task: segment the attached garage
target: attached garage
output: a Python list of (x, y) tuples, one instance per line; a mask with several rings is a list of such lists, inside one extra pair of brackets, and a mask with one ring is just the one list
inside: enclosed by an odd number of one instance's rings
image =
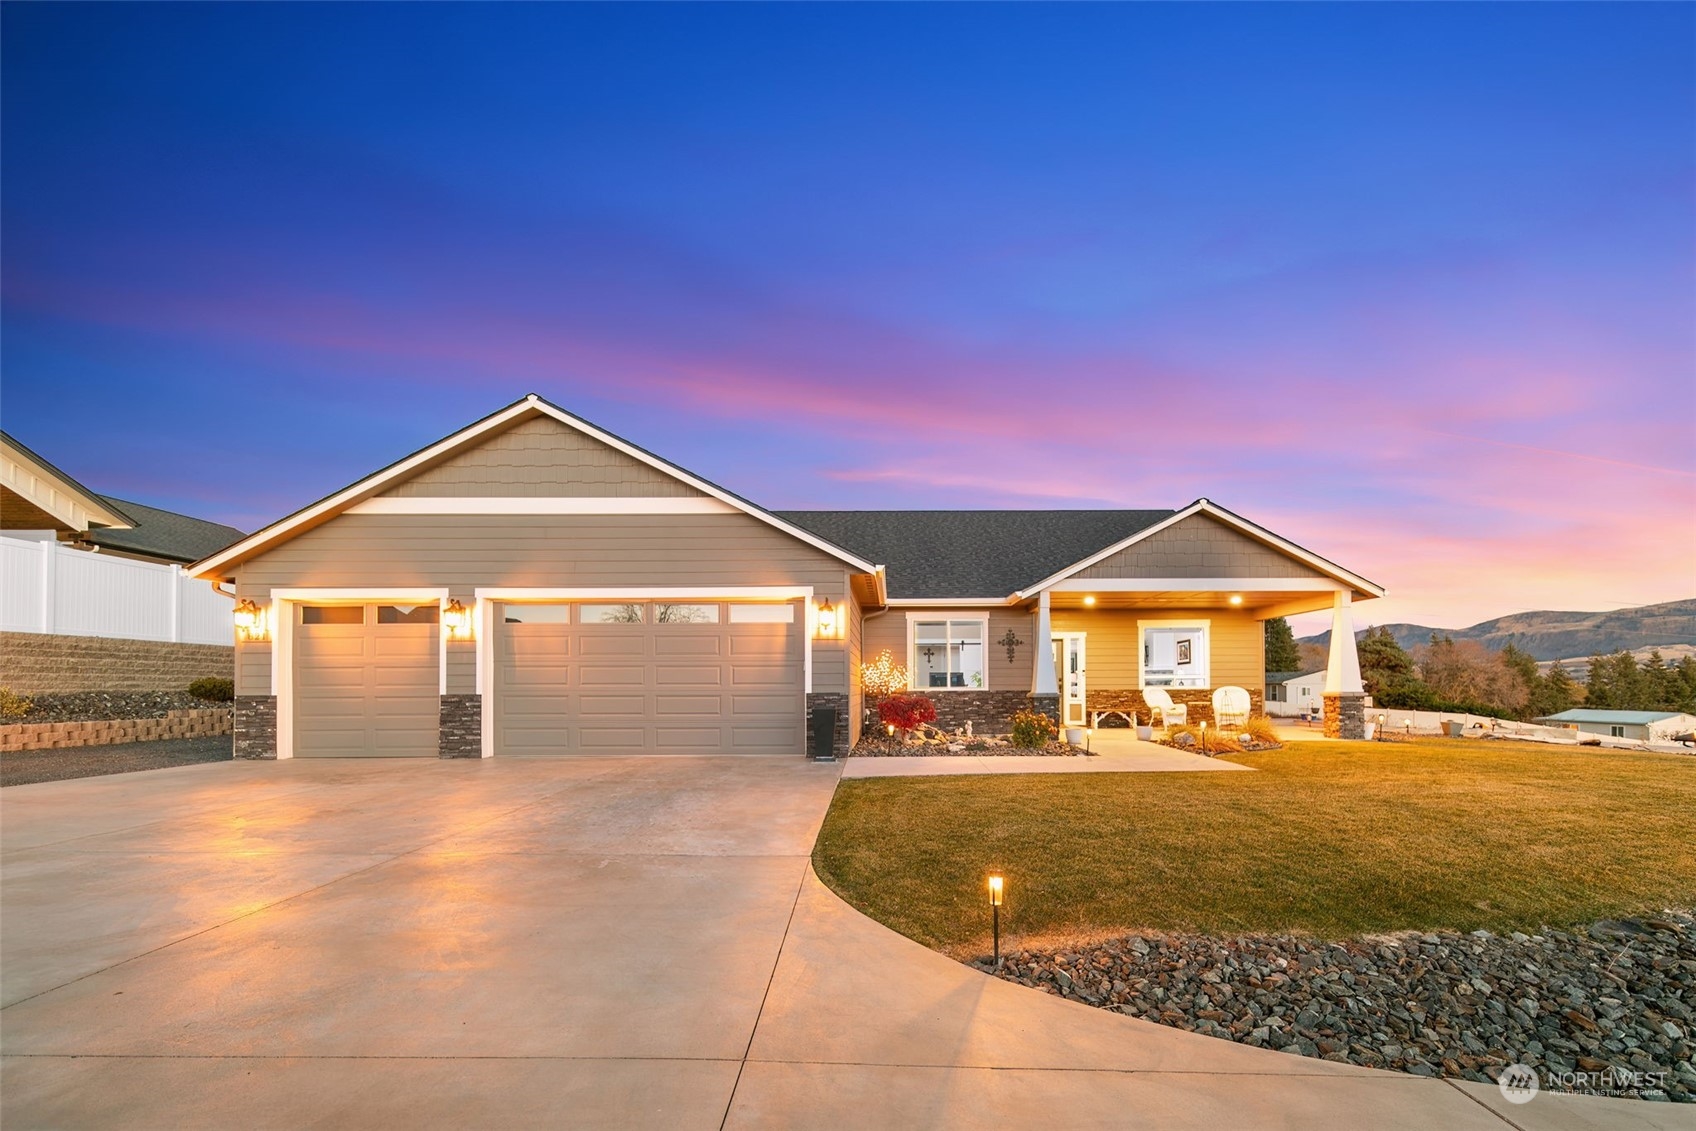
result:
[(669, 754), (800, 754), (805, 739), (805, 614), (798, 602), (598, 600), (581, 602), (498, 602), (494, 608), (494, 744), (496, 753), (514, 755), (650, 753)]
[(300, 603), (293, 606), (295, 687), (294, 754), (301, 757), (435, 757), (438, 752), (438, 731), (440, 666), (439, 609), (434, 605)]

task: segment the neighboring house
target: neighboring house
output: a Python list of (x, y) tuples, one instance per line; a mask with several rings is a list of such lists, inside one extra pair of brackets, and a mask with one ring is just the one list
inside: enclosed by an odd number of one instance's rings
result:
[(914, 688), (935, 699), (942, 725), (1003, 730), (1014, 711), (1031, 705), (1080, 726), (1098, 709), (1146, 712), (1141, 689), (1159, 686), (1206, 719), (1213, 688), (1238, 684), (1262, 700), (1264, 618), (1330, 609), (1339, 645), (1329, 675), (1334, 731), (1358, 736), (1363, 725), (1351, 602), (1382, 596), (1382, 588), (1204, 499), (1175, 511), (769, 511), (532, 395), (191, 566), (194, 576), (235, 586), (245, 630), (237, 643), (237, 752), (243, 756), (572, 754), (633, 752), (800, 753), (821, 707), (838, 713), (837, 752), (858, 736), (862, 703), (857, 665), (887, 648), (911, 670)]
[(1623, 738), (1659, 743), (1670, 743), (1696, 729), (1696, 716), (1673, 712), (1614, 710), (1576, 708), (1534, 720), (1540, 723), (1605, 737)]
[(7, 632), (83, 636), (229, 646), (231, 598), (189, 581), (180, 568), (243, 537), (235, 528), (96, 493), (6, 433), (0, 432), (0, 628)]
[(1319, 714), (1322, 710), (1326, 673), (1325, 668), (1306, 672), (1270, 672), (1265, 675), (1265, 713), (1274, 717), (1296, 717)]

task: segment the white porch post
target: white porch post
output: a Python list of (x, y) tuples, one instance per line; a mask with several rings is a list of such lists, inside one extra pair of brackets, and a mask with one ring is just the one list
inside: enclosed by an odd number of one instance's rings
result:
[(1325, 688), (1326, 695), (1358, 695), (1364, 693), (1352, 618), (1352, 594), (1345, 590), (1334, 594), (1333, 616)]
[(1045, 590), (1039, 594), (1037, 612), (1035, 651), (1032, 691), (1033, 695), (1058, 695), (1059, 690), (1053, 655), (1049, 592)]

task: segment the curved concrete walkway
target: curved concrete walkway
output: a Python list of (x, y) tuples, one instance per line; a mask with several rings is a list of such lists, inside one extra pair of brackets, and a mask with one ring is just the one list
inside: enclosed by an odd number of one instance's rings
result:
[(0, 1120), (9, 1131), (28, 1128), (350, 1127), (963, 1128), (1085, 1127), (1688, 1128), (1686, 1113), (1647, 1103), (1543, 1097), (1514, 1109), (1488, 1087), (1459, 1086), (1251, 1049), (1114, 1015), (991, 979), (902, 938), (850, 909), (813, 878), (807, 857), (838, 771), (789, 759), (718, 759), (223, 764), (13, 788), (0, 792), (0, 1049)]

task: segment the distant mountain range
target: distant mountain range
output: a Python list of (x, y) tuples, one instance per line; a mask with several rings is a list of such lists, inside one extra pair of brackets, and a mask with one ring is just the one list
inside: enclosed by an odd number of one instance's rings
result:
[[(1659, 646), (1696, 645), (1696, 598), (1653, 605), (1605, 612), (1540, 611), (1520, 613), (1488, 620), (1463, 629), (1444, 629), (1412, 624), (1384, 624), (1404, 649), (1428, 643), (1432, 634), (1446, 635), (1457, 641), (1474, 640), (1495, 651), (1511, 644), (1539, 660), (1558, 660)], [(1329, 646), (1330, 631), (1302, 638), (1300, 642)], [(1365, 633), (1365, 628), (1356, 631), (1357, 639)], [(1366, 610), (1356, 609), (1357, 617)]]

